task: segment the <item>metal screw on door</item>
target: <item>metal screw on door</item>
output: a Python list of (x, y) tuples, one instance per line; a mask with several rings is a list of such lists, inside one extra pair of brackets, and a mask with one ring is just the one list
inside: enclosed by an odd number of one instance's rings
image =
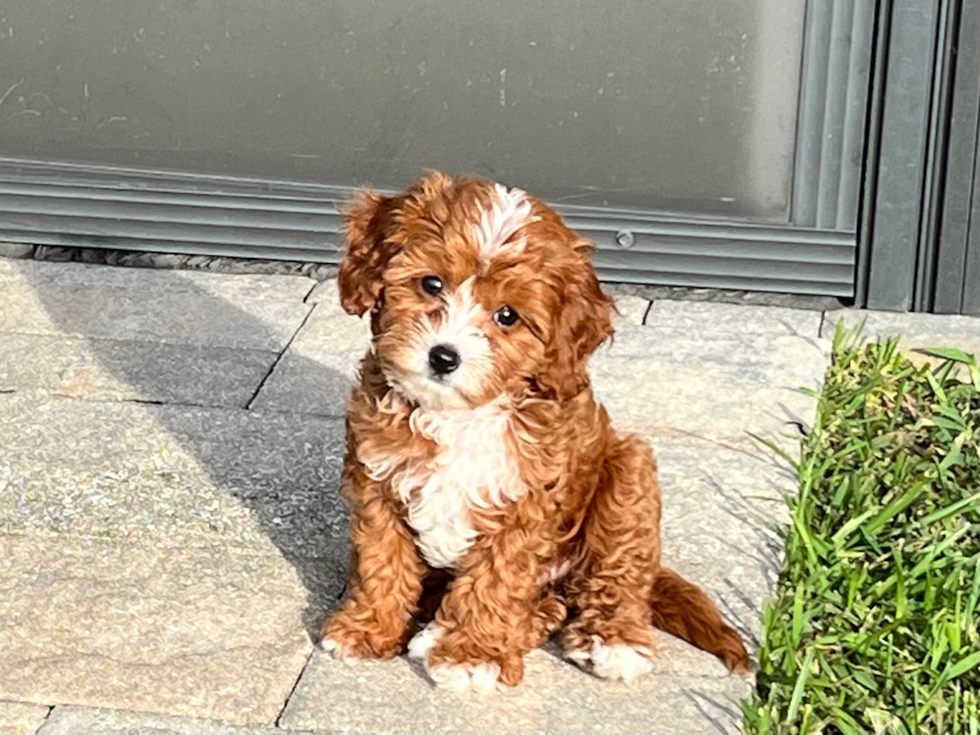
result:
[(626, 230), (622, 230), (617, 233), (615, 238), (616, 242), (621, 248), (626, 249), (631, 248), (635, 242), (635, 235), (630, 231)]

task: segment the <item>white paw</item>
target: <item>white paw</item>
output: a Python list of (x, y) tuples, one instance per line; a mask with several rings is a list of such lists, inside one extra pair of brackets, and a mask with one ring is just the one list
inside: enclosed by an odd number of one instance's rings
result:
[(428, 653), (444, 633), (444, 629), (433, 621), (415, 635), (408, 644), (408, 658), (424, 662), (427, 674), (438, 687), (461, 693), (472, 690), (478, 693), (488, 693), (495, 690), (500, 672), (498, 664), (439, 664), (431, 667), (428, 662)]
[(423, 629), (415, 634), (408, 644), (408, 657), (413, 660), (426, 661), (429, 652), (435, 643), (440, 639), (444, 632), (443, 628), (432, 621)]
[(586, 667), (591, 664), (591, 670), (598, 677), (611, 680), (621, 680), (628, 685), (639, 677), (652, 671), (653, 667), (652, 661), (653, 651), (645, 647), (622, 644), (607, 644), (598, 636), (593, 636), (593, 644), (591, 650), (582, 650), (569, 652), (567, 657), (580, 666)]
[(345, 646), (339, 641), (335, 639), (327, 637), (320, 640), (319, 646), (323, 651), (331, 654), (334, 659), (346, 663), (351, 663), (361, 658), (353, 653), (351, 649)]
[(494, 663), (468, 664), (440, 664), (430, 667), (427, 662), (426, 667), (428, 675), (438, 687), (461, 693), (472, 691), (482, 694), (493, 692), (496, 688), (500, 672), (499, 666)]

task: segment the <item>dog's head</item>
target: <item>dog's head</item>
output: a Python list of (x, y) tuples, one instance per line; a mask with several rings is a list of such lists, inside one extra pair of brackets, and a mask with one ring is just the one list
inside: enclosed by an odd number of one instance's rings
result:
[(476, 408), (507, 394), (529, 394), (561, 399), (574, 396), (588, 384), (586, 369), (589, 356), (612, 332), (612, 301), (601, 289), (590, 259), (592, 246), (570, 230), (550, 208), (525, 192), (476, 178), (454, 178), (432, 172), (414, 182), (404, 193), (389, 198), (367, 190), (354, 198), (347, 207), (346, 255), (337, 277), (342, 305), (351, 314), (371, 313), (375, 353), (389, 383), (410, 400), (429, 410)]

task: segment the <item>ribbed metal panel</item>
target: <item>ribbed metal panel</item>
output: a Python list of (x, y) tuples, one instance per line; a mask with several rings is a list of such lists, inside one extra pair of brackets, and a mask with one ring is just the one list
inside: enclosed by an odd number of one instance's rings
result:
[(980, 2), (963, 3), (955, 47), (955, 61), (946, 163), (942, 185), (942, 206), (935, 274), (931, 274), (933, 296), (932, 309), (940, 313), (965, 313), (980, 314), (980, 218), (977, 211), (980, 206), (980, 142), (977, 137), (980, 132)]
[(914, 305), (913, 295), (924, 213), (926, 178), (929, 172), (930, 117), (936, 67), (936, 48), (941, 8), (946, 5), (945, 0), (892, 0), (889, 19), (886, 64), (880, 112), (880, 131), (877, 159), (876, 185), (865, 218), (870, 221), (870, 241), (863, 243), (867, 250), (867, 291), (864, 305), (870, 308), (903, 311), (910, 310)]
[[(0, 159), (0, 239), (15, 242), (296, 260), (336, 263), (339, 256), (339, 233), (343, 222), (335, 206), (350, 196), (350, 188), (43, 163)], [(596, 265), (607, 280), (655, 284), (727, 288), (850, 297), (854, 290), (855, 233), (690, 219), (650, 213), (554, 205), (572, 227), (597, 243)]]
[(797, 138), (792, 218), (795, 225), (843, 230), (856, 229), (862, 166), (876, 4), (870, 0), (810, 0), (807, 5)]

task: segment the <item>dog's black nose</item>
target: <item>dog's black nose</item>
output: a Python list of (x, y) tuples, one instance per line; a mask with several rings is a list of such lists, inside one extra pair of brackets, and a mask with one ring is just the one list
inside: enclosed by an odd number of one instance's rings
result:
[(459, 367), (460, 361), (460, 354), (454, 349), (446, 345), (436, 345), (429, 350), (429, 363), (431, 368), (436, 375), (446, 375), (453, 372)]

